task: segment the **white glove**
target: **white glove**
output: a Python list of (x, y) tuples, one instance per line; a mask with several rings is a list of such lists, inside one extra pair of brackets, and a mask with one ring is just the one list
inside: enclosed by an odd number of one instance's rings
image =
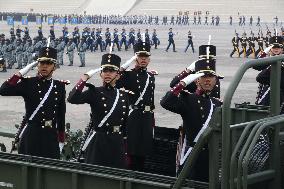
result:
[(23, 68), (18, 72), (23, 76), (29, 72), (32, 68), (38, 64), (38, 62), (36, 61), (32, 63), (27, 65), (27, 66)]
[(191, 65), (187, 67), (186, 70), (193, 72), (195, 71), (195, 65), (198, 60), (194, 61), (194, 62), (190, 64)]
[(132, 57), (124, 63), (121, 67), (122, 68), (125, 70), (128, 68), (137, 57), (137, 55), (135, 55)]
[(93, 69), (89, 71), (84, 74), (85, 75), (89, 76), (90, 79), (95, 73), (102, 71), (101, 70), (103, 69), (101, 68), (96, 68), (98, 69)]
[(64, 146), (64, 143), (60, 142), (59, 143), (60, 154), (61, 154)]
[(194, 81), (200, 77), (206, 75), (203, 73), (197, 73), (195, 74), (191, 74), (183, 79), (181, 81), (185, 83), (186, 85), (186, 86)]
[(274, 45), (272, 45), (268, 46), (266, 49), (265, 48), (263, 52), (267, 54), (268, 54), (271, 49), (272, 49)]

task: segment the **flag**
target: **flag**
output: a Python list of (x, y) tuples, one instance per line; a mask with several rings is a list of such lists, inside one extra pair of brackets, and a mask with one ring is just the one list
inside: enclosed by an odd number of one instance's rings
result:
[(36, 25), (42, 25), (42, 21), (41, 16), (36, 16)]
[(72, 17), (71, 22), (72, 25), (74, 25), (78, 24), (78, 18), (76, 17)]
[(54, 17), (52, 16), (48, 16), (48, 25), (54, 25)]
[(27, 16), (22, 16), (22, 25), (28, 25), (28, 20)]
[(12, 16), (7, 16), (7, 24), (10, 25), (14, 26), (14, 20)]

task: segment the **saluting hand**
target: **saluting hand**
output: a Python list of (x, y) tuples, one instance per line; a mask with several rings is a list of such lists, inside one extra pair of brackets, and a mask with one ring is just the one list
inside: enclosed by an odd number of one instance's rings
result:
[(186, 86), (194, 81), (200, 77), (206, 75), (203, 73), (198, 73), (194, 74), (191, 74), (183, 79), (181, 81), (184, 86)]
[(137, 57), (136, 53), (135, 55), (125, 62), (121, 67), (122, 71), (127, 69)]
[(103, 69), (101, 68), (96, 68), (98, 69), (93, 69), (85, 73), (81, 78), (83, 81), (87, 81), (89, 79), (96, 73), (101, 71)]
[(38, 64), (38, 61), (36, 61), (34, 62), (30, 64), (29, 64), (20, 70), (18, 73), (19, 76), (23, 76), (29, 72), (32, 68)]

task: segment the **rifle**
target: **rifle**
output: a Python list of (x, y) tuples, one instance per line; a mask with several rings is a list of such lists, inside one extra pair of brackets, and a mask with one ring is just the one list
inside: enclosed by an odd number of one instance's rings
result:
[(10, 153), (11, 153), (16, 150), (17, 150), (17, 144), (19, 143), (20, 139), (20, 135), (25, 127), (27, 122), (27, 117), (25, 116), (23, 116), (23, 119), (19, 127), (18, 126), (18, 130), (16, 134), (15, 133), (14, 141), (12, 143), (12, 147)]
[(77, 154), (77, 158), (76, 158), (78, 162), (79, 162), (83, 161), (81, 159), (82, 155), (83, 157), (84, 151), (82, 150), (85, 143), (92, 130), (93, 126), (92, 114), (90, 112), (90, 119), (89, 123), (85, 129), (85, 131), (83, 135), (82, 134), (82, 139), (79, 150), (78, 150)]

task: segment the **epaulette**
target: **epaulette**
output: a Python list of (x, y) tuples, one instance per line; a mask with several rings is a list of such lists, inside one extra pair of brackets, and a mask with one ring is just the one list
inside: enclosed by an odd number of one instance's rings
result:
[(125, 88), (121, 88), (118, 90), (123, 91), (126, 93), (130, 93), (128, 94), (134, 95), (135, 93), (133, 91), (127, 90)]
[(26, 79), (31, 78), (31, 76), (22, 76), (22, 79)]
[(90, 83), (87, 83), (84, 85), (90, 89), (95, 89), (95, 86), (94, 85)]
[(152, 70), (148, 72), (152, 74), (154, 75), (158, 75), (158, 72), (156, 70)]
[(60, 82), (66, 84), (64, 85), (69, 85), (71, 82), (68, 80), (59, 80)]

